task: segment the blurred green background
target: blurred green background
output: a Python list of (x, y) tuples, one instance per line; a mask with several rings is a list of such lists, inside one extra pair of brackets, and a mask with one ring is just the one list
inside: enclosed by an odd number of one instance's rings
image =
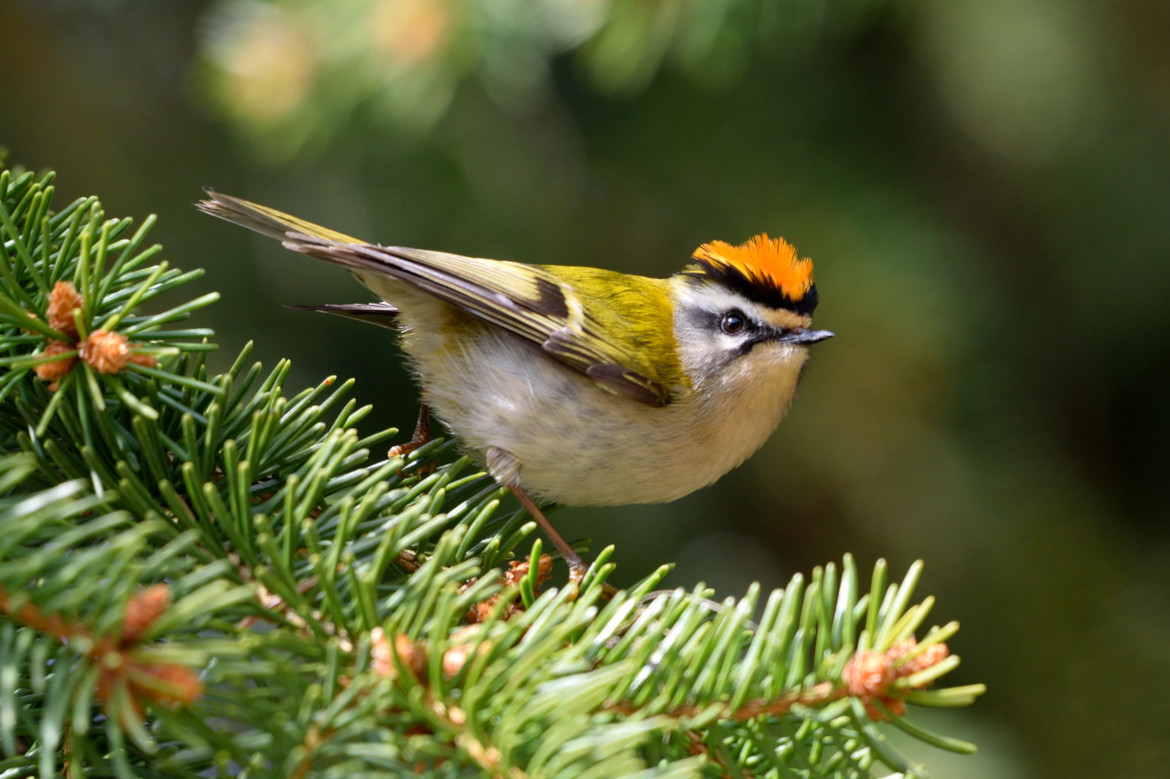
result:
[(356, 377), (358, 399), (377, 405), (372, 425), (412, 426), (416, 394), (383, 330), (282, 309), (281, 304), (368, 299), (349, 277), (199, 214), (190, 205), (210, 185), (373, 240), (503, 258), (670, 274), (706, 239), (740, 241), (761, 230), (784, 236), (815, 261), (822, 303), (815, 320), (839, 337), (816, 348), (794, 410), (764, 450), (718, 485), (669, 506), (563, 510), (555, 516), (565, 535), (618, 544), (618, 583), (637, 580), (662, 561), (678, 561), (671, 584), (711, 583), (722, 594), (740, 594), (752, 579), (779, 586), (791, 575), (853, 551), (864, 570), (884, 556), (898, 573), (917, 557), (927, 561), (923, 590), (938, 595), (937, 620), (960, 619), (958, 682), (987, 681), (991, 690), (975, 709), (916, 719), (981, 745), (972, 759), (916, 748), (936, 777), (1164, 777), (1170, 766), (1170, 448), (1170, 4), (1160, 0), (952, 0), (948, 2), (818, 2), (814, 0), (183, 0), (4, 0), (0, 6), (0, 139), (14, 164), (58, 170), (59, 202), (98, 193), (111, 215), (161, 215), (155, 234), (173, 265), (207, 268), (202, 290), (222, 290), (224, 300), (199, 319), (220, 333), (220, 368), (250, 338), (265, 364), (290, 356), (302, 386), (329, 374)]

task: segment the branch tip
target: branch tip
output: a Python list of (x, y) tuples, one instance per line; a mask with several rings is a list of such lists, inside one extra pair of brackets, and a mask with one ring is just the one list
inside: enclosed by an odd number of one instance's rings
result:
[(910, 636), (895, 644), (886, 651), (870, 650), (860, 650), (854, 653), (846, 663), (841, 674), (841, 680), (847, 694), (862, 701), (870, 718), (876, 721), (886, 719), (885, 713), (873, 704), (878, 700), (896, 717), (905, 713), (905, 701), (891, 692), (890, 687), (895, 680), (909, 676), (936, 665), (949, 655), (949, 650), (945, 643), (932, 644), (919, 650), (915, 637)]

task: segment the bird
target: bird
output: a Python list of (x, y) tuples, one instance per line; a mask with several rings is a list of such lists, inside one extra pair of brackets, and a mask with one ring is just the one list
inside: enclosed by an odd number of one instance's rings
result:
[(809, 258), (799, 258), (791, 243), (761, 233), (738, 245), (714, 240), (697, 247), (681, 270), (663, 279), (598, 268), (531, 264), (365, 242), (271, 208), (208, 189), (199, 210), (280, 241), (285, 248), (344, 268), (380, 300), (368, 303), (301, 306), (393, 328), (400, 334), (400, 346), (421, 389), (420, 420), (410, 444), (396, 448), (399, 454), (429, 439), (431, 410), (498, 483), (508, 488), (544, 530), (578, 582), (588, 569), (549, 521), (536, 501), (575, 506), (667, 503), (713, 483), (755, 453), (771, 435), (791, 406), (812, 345), (835, 335), (811, 326), (818, 295)]

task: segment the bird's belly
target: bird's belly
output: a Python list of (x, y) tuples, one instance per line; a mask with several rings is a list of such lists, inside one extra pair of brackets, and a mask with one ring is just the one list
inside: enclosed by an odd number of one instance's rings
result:
[[(748, 457), (766, 440), (787, 407), (789, 398), (767, 398), (765, 414), (751, 412), (741, 425), (705, 405), (702, 399), (689, 394), (663, 407), (653, 407), (603, 390), (595, 382), (511, 337), (484, 329), (479, 339), (451, 339), (442, 348), (411, 351), (425, 391), (426, 402), (468, 449), (490, 463), (486, 455), (492, 447), (506, 452), (517, 467), (519, 486), (542, 498), (569, 505), (613, 505), (672, 501), (714, 481)], [(492, 472), (495, 477), (506, 481), (506, 474)]]
[[(440, 400), (440, 393), (428, 392), (437, 413), (472, 452), (487, 453), (492, 447), (507, 453), (518, 467), (518, 483), (528, 491), (543, 498), (568, 505), (611, 505), (664, 502), (676, 499), (719, 477), (720, 473), (705, 475), (702, 465), (691, 460), (703, 458), (703, 447), (683, 441), (666, 429), (663, 410), (603, 391), (589, 380), (575, 381), (569, 386), (528, 393), (529, 387), (517, 388), (526, 394), (509, 397), (496, 391), (475, 395), (470, 406), (462, 399)], [(507, 473), (492, 473), (505, 481)]]

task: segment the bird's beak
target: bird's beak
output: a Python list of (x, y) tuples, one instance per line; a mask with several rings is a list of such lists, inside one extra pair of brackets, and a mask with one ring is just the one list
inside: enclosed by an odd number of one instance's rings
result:
[(822, 341), (831, 338), (835, 335), (833, 332), (825, 330), (807, 330), (802, 328), (798, 328), (787, 332), (782, 335), (777, 339), (780, 343), (806, 345)]

